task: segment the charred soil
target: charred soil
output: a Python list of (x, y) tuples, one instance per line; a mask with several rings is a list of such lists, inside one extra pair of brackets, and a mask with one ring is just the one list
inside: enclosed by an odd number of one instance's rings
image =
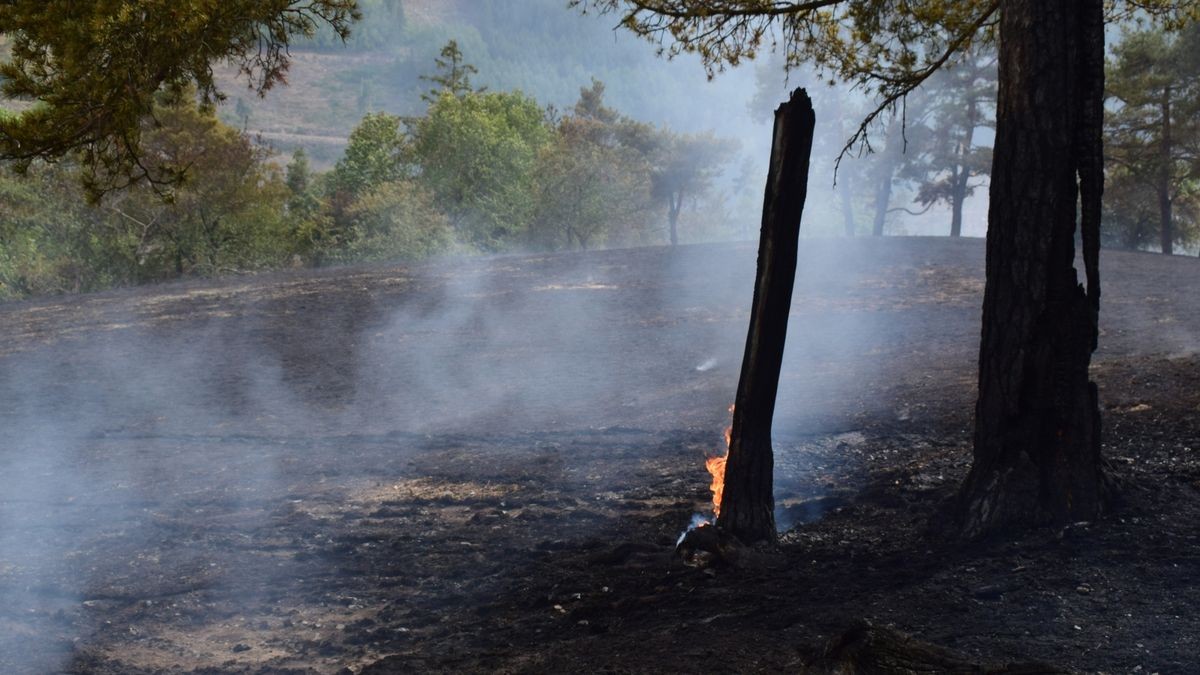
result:
[(754, 247), (748, 244), (445, 261), (421, 266), (340, 269), (164, 286), (0, 306), (0, 422), (9, 433), (0, 446), (0, 672), (601, 672), (798, 671), (835, 635), (864, 618), (986, 662), (1037, 660), (1080, 671), (1188, 673), (1200, 664), (1200, 293), (1200, 265), (1193, 259), (1105, 252), (1101, 348), (1093, 362), (1104, 414), (1104, 451), (1123, 496), (1105, 519), (963, 544), (938, 535), (939, 517), (969, 467), (984, 245), (974, 240), (890, 239), (866, 241), (804, 241), (776, 421), (777, 545), (746, 549), (736, 567), (692, 568), (672, 554), (693, 513), (709, 509), (704, 457), (718, 449), (736, 382), (753, 275)]

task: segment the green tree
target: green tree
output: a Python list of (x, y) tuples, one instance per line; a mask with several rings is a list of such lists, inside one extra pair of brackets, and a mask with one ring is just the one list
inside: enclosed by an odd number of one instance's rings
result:
[(1108, 174), (1112, 190), (1106, 204), (1116, 238), (1137, 246), (1145, 243), (1147, 204), (1155, 205), (1159, 248), (1165, 254), (1172, 254), (1176, 243), (1189, 244), (1197, 238), (1200, 225), (1194, 218), (1200, 194), (1200, 27), (1193, 27), (1176, 37), (1158, 30), (1128, 34), (1114, 50), (1106, 88), (1113, 102), (1106, 117)]
[(366, 114), (350, 134), (344, 156), (336, 164), (331, 177), (330, 186), (336, 194), (337, 201), (348, 203), (365, 191), (385, 183), (397, 180), (410, 173), (408, 140), (402, 126), (402, 118), (383, 112)]
[(325, 196), (329, 182), (328, 175), (313, 175), (306, 152), (301, 147), (294, 154), (286, 168), (285, 181), (288, 191), (286, 214), (292, 230), (291, 237), (295, 247), (294, 256), (298, 256), (301, 261), (317, 262), (338, 244), (334, 234), (333, 220)]
[(444, 93), (459, 97), (472, 93), (483, 93), (487, 87), (475, 89), (470, 81), (470, 77), (478, 73), (477, 68), (466, 62), (456, 40), (450, 40), (442, 49), (439, 57), (435, 58), (437, 72), (430, 76), (421, 76), (422, 80), (431, 82), (437, 86), (421, 96), (426, 103), (435, 104)]
[(374, 261), (417, 260), (451, 250), (453, 240), (452, 231), (447, 217), (435, 207), (432, 194), (413, 180), (400, 180), (382, 184), (372, 188), (360, 196), (350, 207), (348, 214), (353, 226), (348, 243), (341, 252), (344, 259)]
[(951, 210), (950, 237), (961, 236), (964, 204), (990, 172), (991, 148), (978, 144), (978, 131), (994, 127), (994, 114), (997, 70), (994, 49), (984, 48), (965, 54), (955, 67), (943, 70), (931, 77), (925, 88), (925, 104), (928, 110), (922, 125), (927, 129), (926, 140), (903, 171), (917, 183), (916, 202), (926, 207), (939, 203), (947, 204)]
[(0, 167), (0, 300), (40, 295), (89, 291), (129, 282), (135, 262), (129, 257), (118, 232), (107, 224), (102, 212), (86, 204), (77, 175), (68, 166), (34, 163), (22, 176)]
[(21, 168), (35, 160), (77, 155), (86, 171), (87, 187), (92, 197), (142, 179), (158, 184), (178, 180), (188, 167), (144, 162), (141, 139), (150, 128), (157, 95), (165, 90), (178, 99), (197, 92), (202, 105), (211, 105), (224, 97), (215, 84), (212, 63), (230, 61), (242, 72), (251, 88), (261, 94), (283, 81), (290, 62), (288, 44), (298, 36), (311, 36), (324, 24), (343, 39), (349, 35), (350, 25), (359, 15), (354, 0), (103, 0), (83, 3), (66, 0), (9, 0), (0, 4), (0, 34), (11, 38), (11, 55), (0, 67), (0, 90), (6, 97), (38, 102), (18, 116), (0, 119), (0, 159), (16, 160)]
[(645, 150), (649, 143), (649, 129), (620, 115), (603, 103), (604, 84), (593, 80), (592, 85), (582, 89), (573, 114), (560, 119), (555, 129), (554, 140), (539, 156), (535, 174), (537, 206), (535, 218), (531, 226), (531, 239), (541, 247), (554, 249), (578, 247), (584, 249), (609, 241), (626, 242), (639, 240), (638, 232), (647, 221), (652, 205), (648, 188), (650, 166)]
[[(669, 38), (668, 53), (696, 52), (714, 69), (753, 57), (766, 38), (782, 33), (790, 63), (813, 63), (877, 96), (878, 105), (847, 144), (861, 141), (868, 126), (882, 112), (977, 43), (999, 39), (999, 85), (989, 213), (986, 278), (973, 466), (958, 496), (958, 530), (969, 537), (1012, 526), (1094, 519), (1104, 510), (1109, 490), (1100, 455), (1098, 394), (1087, 373), (1098, 335), (1099, 287), (1098, 255), (1103, 169), (1104, 0), (918, 0), (903, 3), (838, 0), (576, 0), (580, 4), (622, 12), (622, 26), (653, 39)], [(718, 524), (750, 539), (773, 537), (770, 489), (744, 496), (727, 487), (723, 502), (749, 508), (722, 508)], [(1109, 15), (1138, 13), (1178, 24), (1200, 17), (1200, 2), (1162, 0), (1110, 3)], [(1076, 280), (1074, 243), (1077, 230), (1082, 235), (1087, 291)], [(730, 475), (726, 486), (771, 484)], [(770, 462), (733, 462), (729, 464), (770, 466)]]
[(266, 161), (268, 152), (255, 144), (243, 133), (220, 122), (211, 110), (200, 110), (184, 102), (169, 102), (154, 109), (160, 124), (142, 137), (147, 158), (175, 166), (189, 166), (187, 179), (172, 186), (165, 201), (160, 193), (145, 187), (109, 195), (99, 206), (112, 214), (112, 221), (123, 228), (139, 268), (139, 280), (148, 281), (191, 275), (208, 276), (274, 267), (286, 261), (295, 248), (283, 218), (288, 190), (280, 171)]
[(716, 138), (712, 133), (688, 134), (681, 135), (666, 131), (662, 131), (652, 165), (652, 194), (666, 205), (669, 240), (672, 246), (678, 243), (678, 220), (687, 199), (701, 197), (712, 188), (714, 178), (737, 151), (736, 142)]
[(534, 174), (539, 153), (552, 141), (552, 133), (537, 102), (520, 93), (469, 93), (458, 97), (446, 91), (414, 125), (413, 153), (420, 170), (420, 179), (433, 193), (449, 217), (461, 241), (482, 251), (497, 251), (524, 239), (534, 208)]

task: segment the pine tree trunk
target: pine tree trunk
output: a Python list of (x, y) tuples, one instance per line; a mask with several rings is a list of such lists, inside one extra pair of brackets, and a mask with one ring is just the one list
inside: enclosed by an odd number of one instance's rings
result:
[(952, 217), (950, 237), (960, 237), (962, 232), (963, 208), (966, 192), (967, 171), (962, 167), (959, 168), (963, 175), (955, 175), (952, 194)]
[(747, 543), (775, 539), (771, 431), (796, 269), (800, 223), (806, 198), (808, 173), (815, 123), (811, 100), (804, 89), (798, 89), (776, 112), (772, 151), (764, 201), (757, 274), (750, 323), (737, 393), (718, 526)]
[(1157, 188), (1160, 214), (1160, 237), (1162, 253), (1168, 255), (1173, 254), (1173, 243), (1174, 235), (1173, 226), (1172, 203), (1170, 191), (1172, 155), (1171, 96), (1171, 88), (1169, 84), (1164, 90), (1161, 106), (1162, 112), (1162, 134), (1160, 150), (1160, 167), (1159, 184)]
[(959, 150), (959, 161), (953, 181), (951, 237), (961, 237), (963, 217), (963, 207), (966, 197), (971, 172), (966, 163), (966, 158), (970, 152), (973, 141), (977, 115), (977, 104), (975, 98), (970, 96), (968, 102), (966, 129)]
[(879, 174), (877, 178), (874, 209), (874, 218), (872, 232), (873, 236), (878, 237), (883, 236), (886, 216), (892, 188), (893, 170), (889, 159), (883, 159)]
[(900, 137), (902, 130), (897, 129), (898, 122), (894, 120), (889, 125), (887, 132), (888, 138), (887, 145), (884, 151), (880, 156), (877, 164), (876, 185), (874, 200), (874, 217), (872, 233), (876, 237), (883, 236), (885, 227), (886, 216), (891, 196), (895, 171), (900, 160), (899, 156), (903, 150), (903, 141)]
[[(1098, 269), (1100, 201), (1102, 190), (1103, 0), (1002, 0), (1000, 24), (1000, 82), (987, 240), (986, 275), (973, 466), (959, 494), (960, 533), (973, 537), (1004, 528), (1095, 519), (1103, 510), (1109, 488), (1102, 469), (1097, 388), (1088, 380), (1088, 368), (1098, 335), (1099, 280)], [(1088, 290), (1079, 285), (1073, 264), (1077, 208), (1080, 215)]]

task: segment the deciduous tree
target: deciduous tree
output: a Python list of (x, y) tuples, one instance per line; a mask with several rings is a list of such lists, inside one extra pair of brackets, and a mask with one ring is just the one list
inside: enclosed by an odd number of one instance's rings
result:
[(445, 91), (429, 109), (428, 114), (413, 124), (413, 149), (415, 160), (420, 167), (420, 180), (437, 198), (439, 206), (448, 214), (460, 240), (482, 251), (496, 251), (524, 236), (532, 217), (533, 207), (534, 172), (538, 155), (552, 140), (552, 131), (546, 122), (541, 106), (521, 93), (471, 93), (460, 96)]
[(611, 240), (620, 242), (638, 239), (634, 231), (643, 229), (651, 215), (649, 148), (653, 148), (653, 127), (626, 118), (604, 104), (604, 85), (594, 79), (591, 86), (582, 88), (572, 114), (557, 121), (553, 142), (539, 155), (535, 175), (537, 204), (530, 237), (539, 246), (553, 249), (578, 247), (584, 249)]
[(677, 134), (665, 129), (659, 139), (651, 170), (653, 195), (666, 205), (669, 239), (672, 246), (678, 243), (678, 220), (687, 199), (695, 198), (710, 189), (714, 178), (737, 150), (736, 142), (717, 138), (712, 132), (695, 134)]

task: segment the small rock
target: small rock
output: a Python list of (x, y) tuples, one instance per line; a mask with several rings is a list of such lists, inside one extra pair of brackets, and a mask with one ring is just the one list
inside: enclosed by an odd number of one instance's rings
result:
[(237, 653), (245, 652), (251, 650), (251, 647), (243, 643), (239, 643), (232, 648), (232, 652)]

